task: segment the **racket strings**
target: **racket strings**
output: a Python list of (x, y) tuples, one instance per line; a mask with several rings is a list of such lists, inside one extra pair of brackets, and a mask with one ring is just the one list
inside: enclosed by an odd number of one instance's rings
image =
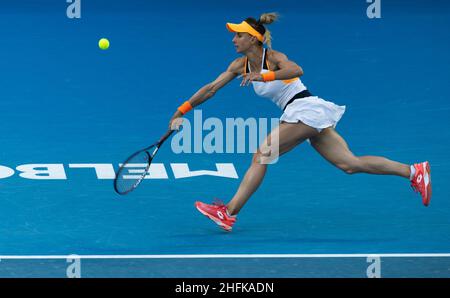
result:
[(121, 194), (125, 194), (129, 192), (138, 186), (140, 182), (144, 179), (147, 174), (151, 161), (151, 157), (147, 151), (141, 151), (136, 153), (132, 156), (122, 165), (117, 173), (114, 185), (117, 192)]
[(123, 195), (128, 193), (135, 189), (145, 177), (147, 174), (151, 163), (159, 148), (169, 137), (174, 131), (170, 130), (157, 142), (151, 146), (137, 152), (128, 158), (124, 163), (119, 169), (114, 180), (114, 188), (116, 192)]

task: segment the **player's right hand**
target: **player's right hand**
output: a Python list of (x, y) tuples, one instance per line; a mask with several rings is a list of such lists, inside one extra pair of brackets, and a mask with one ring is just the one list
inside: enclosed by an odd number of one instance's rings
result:
[(169, 123), (169, 130), (176, 130), (176, 131), (180, 130), (180, 126), (181, 126), (183, 122), (183, 118), (179, 117), (175, 118), (172, 118)]

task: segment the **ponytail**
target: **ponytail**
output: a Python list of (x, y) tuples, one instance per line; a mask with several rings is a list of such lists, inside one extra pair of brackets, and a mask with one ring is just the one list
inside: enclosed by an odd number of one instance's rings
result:
[[(266, 25), (270, 24), (279, 19), (279, 14), (274, 12), (270, 13), (265, 13), (260, 16), (258, 23), (259, 23), (262, 25)], [(266, 27), (265, 29), (264, 38), (265, 42), (269, 48), (271, 48), (272, 42), (272, 37), (270, 32)]]

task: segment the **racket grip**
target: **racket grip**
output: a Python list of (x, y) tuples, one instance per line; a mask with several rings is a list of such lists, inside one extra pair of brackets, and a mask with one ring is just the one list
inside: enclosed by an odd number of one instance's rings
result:
[(164, 142), (174, 131), (175, 130), (171, 130), (167, 131), (165, 135), (161, 137), (160, 141), (158, 143), (160, 144)]

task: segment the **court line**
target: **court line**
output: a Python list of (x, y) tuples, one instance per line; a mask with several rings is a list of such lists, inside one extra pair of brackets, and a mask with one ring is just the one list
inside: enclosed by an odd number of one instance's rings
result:
[(0, 260), (9, 260), (41, 260), (64, 259), (206, 259), (239, 258), (366, 258), (370, 257), (391, 258), (405, 258), (409, 257), (413, 258), (436, 257), (450, 257), (450, 253), (383, 253), (379, 254), (374, 253), (370, 254), (190, 254), (145, 255), (65, 255), (0, 255)]

